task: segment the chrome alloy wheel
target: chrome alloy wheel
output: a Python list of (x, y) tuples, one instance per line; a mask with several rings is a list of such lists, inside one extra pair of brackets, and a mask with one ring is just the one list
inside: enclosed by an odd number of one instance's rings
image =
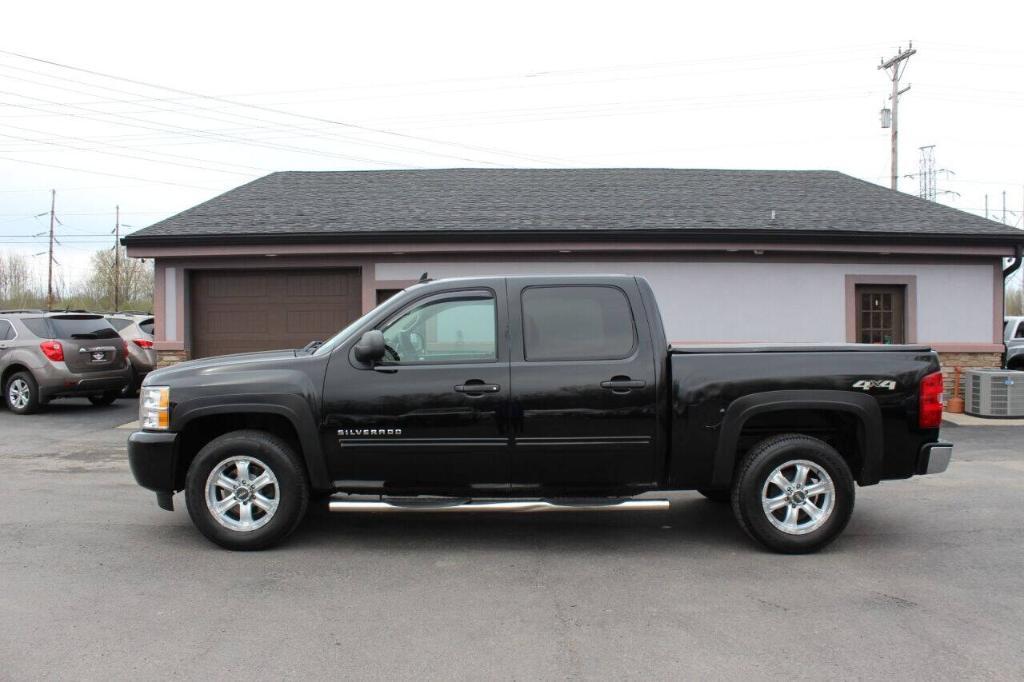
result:
[(802, 535), (815, 531), (826, 522), (834, 510), (836, 490), (832, 479), (822, 467), (808, 460), (791, 460), (777, 467), (768, 477), (762, 489), (762, 507), (765, 514), (774, 527), (787, 534)]
[(30, 393), (31, 389), (25, 380), (19, 378), (12, 381), (8, 388), (8, 399), (10, 406), (16, 409), (25, 409), (29, 403), (31, 395)]
[(206, 483), (206, 502), (208, 510), (218, 523), (231, 530), (246, 532), (261, 528), (273, 518), (280, 501), (280, 488), (277, 478), (267, 465), (255, 458), (246, 456), (234, 456), (220, 462), (211, 472)]

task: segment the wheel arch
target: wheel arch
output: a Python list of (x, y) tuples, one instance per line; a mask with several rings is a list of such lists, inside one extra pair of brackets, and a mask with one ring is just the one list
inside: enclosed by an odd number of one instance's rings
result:
[(193, 459), (202, 447), (216, 437), (234, 431), (250, 429), (274, 434), (284, 439), (297, 453), (305, 465), (310, 483), (314, 490), (329, 490), (331, 485), (319, 442), (317, 426), (312, 417), (288, 404), (232, 403), (196, 407), (175, 415), (173, 427), (180, 435), (176, 456), (175, 489), (182, 489), (186, 472)]
[(855, 479), (863, 486), (879, 482), (884, 448), (884, 437), (881, 411), (876, 400), (869, 395), (835, 390), (782, 390), (751, 394), (733, 401), (726, 410), (722, 420), (712, 468), (712, 487), (728, 487), (731, 483), (739, 456), (740, 438), (745, 426), (754, 418), (766, 415), (790, 412), (811, 411), (832, 414), (848, 415), (856, 423), (858, 466), (851, 465)]

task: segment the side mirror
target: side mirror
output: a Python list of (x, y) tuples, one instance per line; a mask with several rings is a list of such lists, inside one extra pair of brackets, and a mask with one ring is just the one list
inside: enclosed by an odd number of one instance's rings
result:
[(359, 342), (354, 346), (353, 350), (356, 360), (364, 364), (373, 364), (379, 361), (384, 357), (386, 348), (383, 333), (379, 330), (372, 330), (364, 333)]

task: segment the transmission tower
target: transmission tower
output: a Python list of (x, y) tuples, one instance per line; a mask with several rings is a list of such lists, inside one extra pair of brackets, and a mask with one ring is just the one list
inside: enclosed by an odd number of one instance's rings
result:
[(920, 146), (919, 174), (919, 197), (935, 202), (937, 196), (934, 145)]
[(935, 153), (935, 145), (927, 145), (919, 148), (920, 152), (919, 167), (918, 173), (905, 175), (909, 178), (917, 178), (919, 182), (919, 197), (932, 201), (936, 201), (939, 194), (948, 194), (960, 196), (957, 192), (946, 190), (938, 191), (937, 178), (940, 173), (945, 174), (947, 178), (955, 173), (948, 169), (936, 168)]

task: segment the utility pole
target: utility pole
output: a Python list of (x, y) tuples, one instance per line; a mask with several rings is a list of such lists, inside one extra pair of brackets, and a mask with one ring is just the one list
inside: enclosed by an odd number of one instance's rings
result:
[(47, 310), (53, 309), (54, 300), (53, 293), (53, 274), (55, 227), (55, 190), (51, 190), (51, 203), (50, 220), (48, 262), (48, 281)]
[(909, 58), (916, 53), (911, 42), (906, 52), (900, 48), (897, 55), (887, 61), (883, 60), (877, 69), (886, 71), (892, 83), (891, 106), (891, 189), (898, 190), (898, 111), (899, 97), (910, 89), (909, 85), (901, 90), (898, 84), (906, 68)]
[(114, 312), (119, 311), (119, 285), (120, 281), (119, 274), (119, 231), (120, 227), (119, 218), (119, 205), (115, 207), (116, 214), (115, 223), (114, 266)]

